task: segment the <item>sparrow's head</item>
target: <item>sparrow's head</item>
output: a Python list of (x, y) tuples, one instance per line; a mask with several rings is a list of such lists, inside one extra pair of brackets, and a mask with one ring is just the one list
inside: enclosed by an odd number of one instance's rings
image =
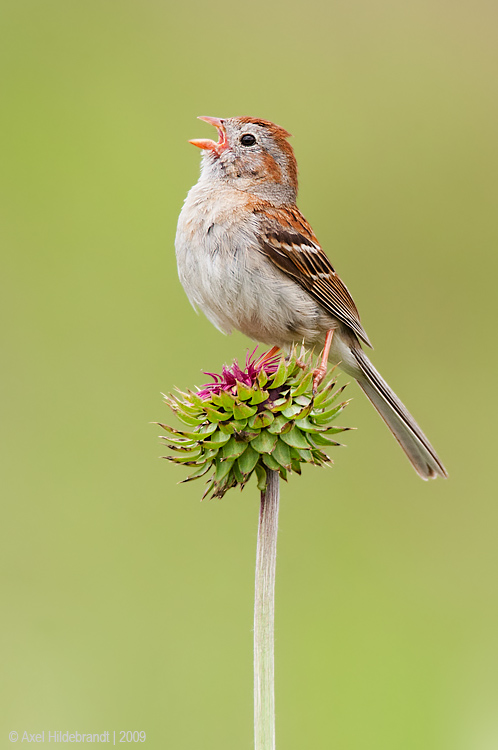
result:
[(203, 120), (216, 127), (218, 131), (218, 142), (202, 138), (189, 141), (203, 150), (202, 177), (209, 179), (219, 179), (231, 183), (237, 188), (277, 202), (294, 202), (297, 194), (297, 166), (293, 150), (287, 139), (291, 136), (287, 131), (271, 122), (257, 118), (247, 117), (238, 117), (223, 119), (208, 117), (199, 117)]

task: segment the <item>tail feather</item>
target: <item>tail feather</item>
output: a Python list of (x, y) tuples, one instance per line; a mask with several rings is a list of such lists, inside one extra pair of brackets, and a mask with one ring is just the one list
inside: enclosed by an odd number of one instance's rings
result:
[(358, 347), (353, 347), (352, 353), (361, 371), (361, 376), (355, 375), (357, 382), (385, 422), (402, 448), (418, 474), (425, 480), (439, 476), (444, 478), (448, 476), (446, 471), (435, 451), (421, 429), (403, 404), (374, 367), (363, 351)]

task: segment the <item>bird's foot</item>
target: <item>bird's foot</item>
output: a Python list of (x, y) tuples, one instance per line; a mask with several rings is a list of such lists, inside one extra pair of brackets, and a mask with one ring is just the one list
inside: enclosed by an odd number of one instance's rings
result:
[(327, 333), (321, 360), (320, 364), (313, 372), (313, 395), (316, 394), (318, 387), (325, 377), (327, 373), (328, 361), (328, 357), (334, 333), (334, 329), (330, 329)]
[(313, 395), (315, 395), (319, 386), (325, 377), (328, 369), (326, 364), (321, 363), (320, 366), (313, 370)]

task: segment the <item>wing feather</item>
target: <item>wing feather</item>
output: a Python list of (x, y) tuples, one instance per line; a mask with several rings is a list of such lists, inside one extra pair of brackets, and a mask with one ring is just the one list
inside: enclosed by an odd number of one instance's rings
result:
[(329, 259), (320, 246), (309, 224), (296, 207), (284, 208), (265, 205), (253, 210), (261, 222), (260, 251), (283, 272), (291, 277), (315, 298), (327, 312), (348, 326), (366, 344), (371, 347), (370, 341), (361, 323), (357, 308), (348, 290), (335, 271)]

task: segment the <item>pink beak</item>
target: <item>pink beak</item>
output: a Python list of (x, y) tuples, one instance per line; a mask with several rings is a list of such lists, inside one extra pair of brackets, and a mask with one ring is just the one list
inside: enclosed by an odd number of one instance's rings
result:
[(226, 134), (222, 120), (218, 118), (203, 116), (197, 118), (217, 127), (219, 138), (218, 142), (208, 139), (195, 139), (188, 141), (192, 144), (204, 150), (212, 150), (218, 157), (228, 146), (226, 139)]

